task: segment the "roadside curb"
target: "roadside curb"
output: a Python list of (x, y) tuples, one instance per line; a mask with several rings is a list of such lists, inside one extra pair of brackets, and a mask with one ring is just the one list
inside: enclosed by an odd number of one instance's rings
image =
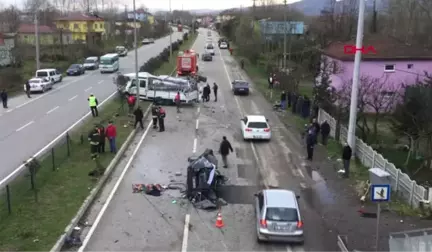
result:
[[(82, 205), (79, 209), (77, 213), (72, 219), (69, 225), (65, 229), (63, 233), (59, 238), (55, 244), (51, 249), (50, 252), (57, 252), (61, 250), (67, 238), (72, 232), (75, 227), (87, 211), (89, 209), (101, 190), (104, 186), (108, 178), (117, 166), (123, 155), (129, 147), (130, 143), (136, 135), (136, 130), (134, 129), (129, 135), (118, 152), (117, 153), (112, 160), (105, 171), (104, 175), (100, 178), (96, 185), (91, 191), (88, 197), (84, 201)], [(148, 116), (151, 109), (151, 105), (149, 105), (144, 114), (144, 118), (147, 119)]]

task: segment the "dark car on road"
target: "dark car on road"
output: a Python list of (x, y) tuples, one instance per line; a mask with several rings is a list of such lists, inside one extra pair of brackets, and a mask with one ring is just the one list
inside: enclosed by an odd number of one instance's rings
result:
[(69, 76), (73, 76), (80, 75), (85, 73), (85, 69), (83, 65), (81, 64), (73, 64), (67, 69), (66, 74)]
[(202, 60), (205, 61), (212, 61), (213, 57), (210, 53), (203, 53), (202, 56)]
[(250, 90), (250, 86), (248, 82), (243, 80), (234, 80), (232, 83), (232, 88), (234, 95), (249, 95)]

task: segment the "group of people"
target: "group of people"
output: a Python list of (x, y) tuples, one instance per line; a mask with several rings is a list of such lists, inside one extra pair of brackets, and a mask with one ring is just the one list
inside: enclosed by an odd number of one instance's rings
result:
[(88, 141), (89, 139), (91, 149), (90, 150), (92, 159), (97, 159), (98, 155), (105, 152), (105, 147), (106, 139), (108, 139), (111, 153), (117, 153), (116, 141), (117, 133), (117, 129), (113, 122), (114, 121), (109, 121), (107, 127), (105, 128), (102, 123), (98, 124), (92, 129), (88, 135)]
[(214, 101), (217, 102), (218, 86), (216, 83), (213, 83), (213, 87), (211, 88), (209, 84), (207, 82), (207, 85), (203, 88), (202, 101), (205, 102), (209, 102), (210, 100), (211, 89), (214, 88), (213, 89), (213, 93), (215, 98)]
[(154, 104), (153, 104), (151, 109), (152, 117), (153, 129), (157, 129), (159, 125), (159, 132), (161, 132), (165, 131), (164, 120), (166, 116), (166, 112), (164, 108), (162, 106), (158, 106)]
[(290, 108), (292, 113), (301, 115), (303, 118), (307, 118), (310, 116), (310, 112), (312, 103), (308, 96), (304, 95), (300, 95), (295, 92), (288, 92), (282, 91), (280, 99), (280, 108), (283, 110)]

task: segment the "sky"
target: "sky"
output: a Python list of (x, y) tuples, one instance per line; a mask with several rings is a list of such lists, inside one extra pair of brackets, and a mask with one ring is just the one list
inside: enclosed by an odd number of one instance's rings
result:
[[(203, 9), (223, 10), (224, 9), (246, 7), (252, 5), (252, 0), (171, 0), (171, 8), (179, 10), (183, 8), (184, 10)], [(142, 5), (146, 6), (149, 10), (160, 9), (169, 9), (169, 0), (136, 0), (136, 4), (137, 8)], [(3, 6), (7, 6), (11, 4), (18, 5), (22, 7), (24, 0), (0, 0), (0, 1)], [(132, 8), (133, 0), (114, 0), (114, 2), (120, 5), (128, 5), (128, 8)], [(282, 3), (284, 0), (273, 0), (273, 2), (278, 3)], [(292, 3), (300, 0), (287, 0), (288, 3)], [(257, 0), (256, 3), (260, 5), (261, 0)], [(109, 2), (111, 0), (105, 0), (105, 2)], [(266, 2), (271, 2), (267, 0)]]

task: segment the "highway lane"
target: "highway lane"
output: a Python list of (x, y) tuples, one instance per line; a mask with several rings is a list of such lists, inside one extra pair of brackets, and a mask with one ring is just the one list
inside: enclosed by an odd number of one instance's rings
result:
[[(0, 160), (2, 160), (2, 168), (0, 171), (0, 179), (4, 178), (20, 165), (22, 162), (42, 148), (47, 144), (88, 112), (87, 96), (92, 92), (98, 99), (101, 102), (114, 92), (116, 88), (112, 81), (113, 74), (102, 74), (97, 70), (95, 71), (88, 71), (85, 75), (78, 77), (68, 77), (64, 78), (63, 82), (55, 85), (53, 90), (41, 95), (34, 94), (31, 99), (21, 96), (11, 98), (9, 105), (9, 109), (0, 112)], [(155, 56), (162, 51), (165, 47), (169, 45), (169, 36), (155, 41), (155, 44), (147, 45), (140, 48), (138, 52), (140, 66), (150, 58)], [(132, 50), (127, 57), (120, 59), (120, 71), (125, 73), (134, 71), (134, 54)], [(181, 38), (182, 34), (174, 31), (173, 36), (173, 41)]]

